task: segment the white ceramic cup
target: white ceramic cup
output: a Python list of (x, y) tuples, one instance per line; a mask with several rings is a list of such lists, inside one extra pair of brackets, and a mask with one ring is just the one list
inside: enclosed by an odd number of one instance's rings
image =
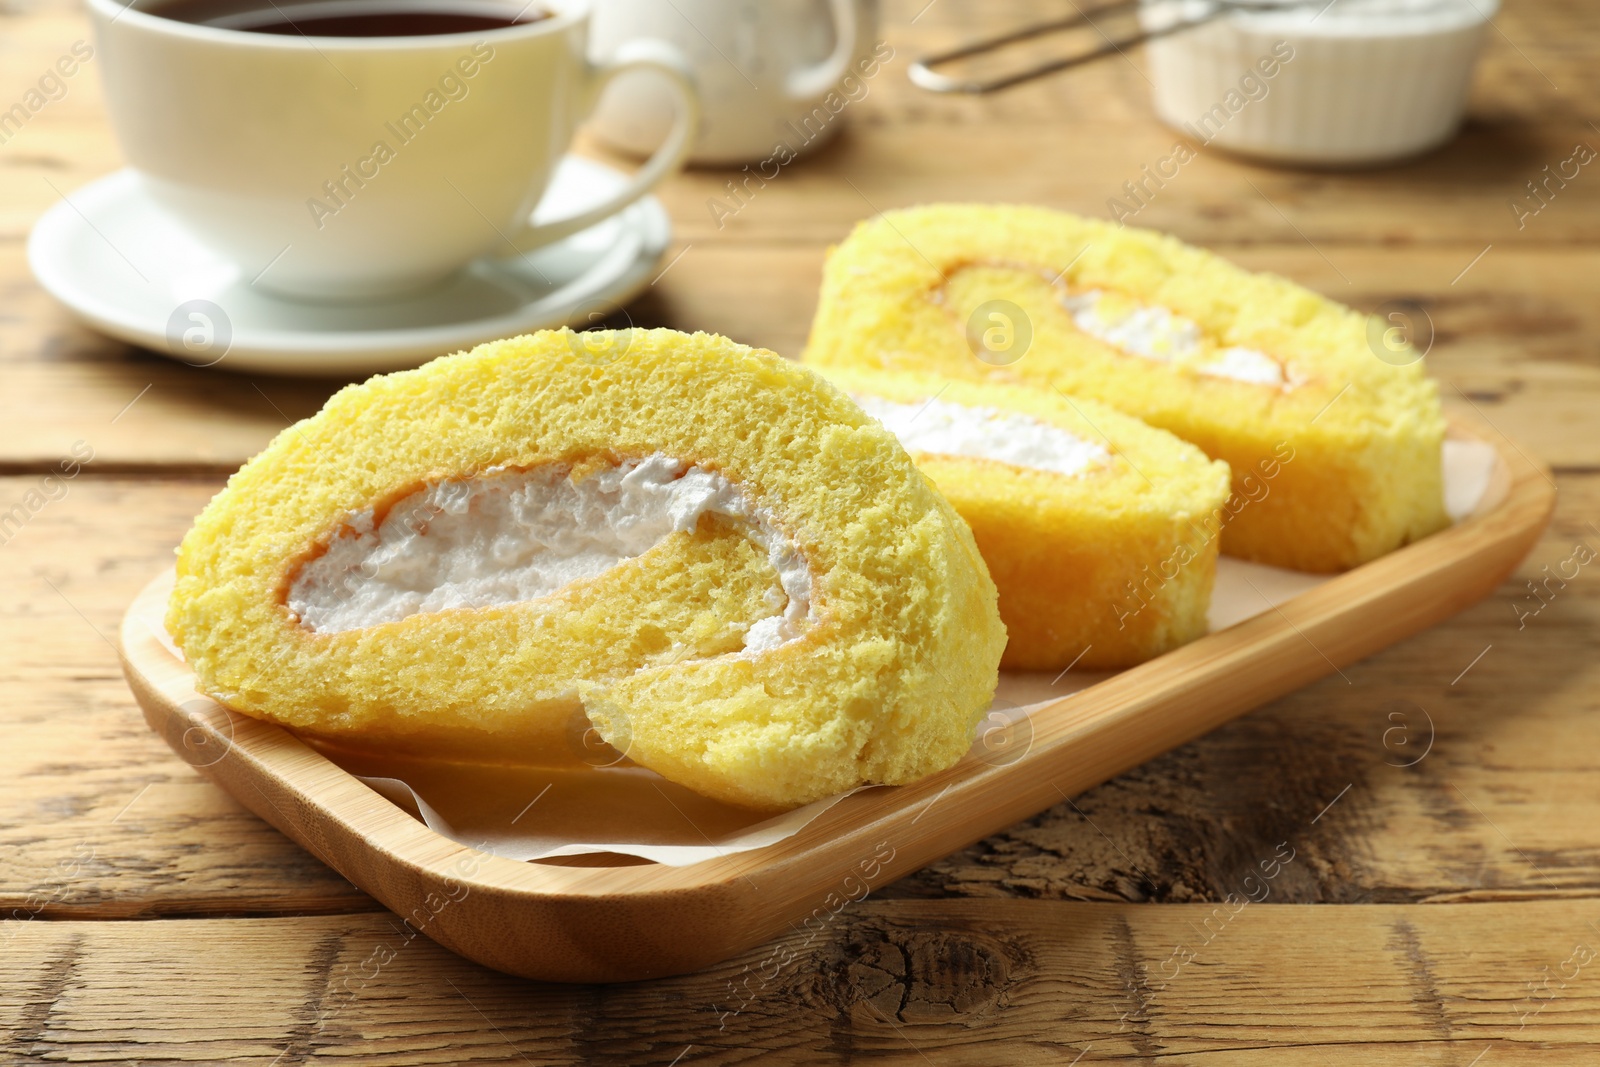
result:
[[(702, 98), (702, 125), (689, 159), (712, 166), (752, 162), (769, 157), (778, 143), (787, 143), (797, 156), (828, 141), (840, 127), (839, 108), (828, 107), (830, 92), (839, 100), (855, 99), (855, 92), (838, 92), (842, 79), (853, 78), (862, 85), (883, 59), (876, 36), (878, 0), (622, 0), (596, 0), (591, 54), (604, 58), (616, 56), (641, 37), (669, 40), (693, 62)], [(672, 115), (671, 98), (659, 80), (645, 74), (629, 74), (614, 81), (603, 94), (590, 128), (612, 146), (640, 156), (653, 151), (668, 137)]]
[[(601, 65), (587, 60), (590, 0), (539, 0), (547, 18), (487, 32), (405, 37), (311, 37), (242, 31), (160, 17), (163, 0), (89, 0), (111, 122), (125, 155), (155, 200), (260, 286), (296, 297), (335, 301), (392, 296), (431, 285), (478, 258), (525, 253), (589, 227), (635, 201), (684, 162), (700, 110), (691, 68), (679, 50), (663, 42), (638, 40)], [(574, 215), (534, 222), (532, 217), (556, 165), (605, 84), (621, 72), (647, 68), (669, 85), (676, 112), (670, 135), (624, 189)], [(451, 1), (447, 9), (513, 18), (524, 0)], [(384, 0), (384, 10), (412, 5), (440, 11), (425, 0)], [(279, 1), (289, 14), (306, 9)]]

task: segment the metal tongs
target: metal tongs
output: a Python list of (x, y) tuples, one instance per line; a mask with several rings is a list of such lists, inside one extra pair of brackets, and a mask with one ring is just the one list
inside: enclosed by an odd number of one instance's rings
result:
[[(1203, 0), (1198, 14), (1117, 38), (1108, 37), (1095, 22), (1097, 16), (1118, 14), (1144, 7), (1158, 8), (1178, 5), (1160, 0), (1119, 0), (1084, 11), (1073, 2), (1076, 13), (1064, 18), (1036, 23), (913, 61), (907, 74), (912, 82), (925, 90), (944, 93), (960, 92), (978, 94), (999, 90), (1119, 52), (1124, 48), (1200, 26), (1236, 10), (1287, 10), (1312, 6), (1329, 7), (1338, 0)], [(992, 52), (1020, 42), (1086, 25), (1095, 29), (1106, 40), (1097, 47), (987, 79), (963, 80), (939, 73), (935, 68), (954, 61)]]

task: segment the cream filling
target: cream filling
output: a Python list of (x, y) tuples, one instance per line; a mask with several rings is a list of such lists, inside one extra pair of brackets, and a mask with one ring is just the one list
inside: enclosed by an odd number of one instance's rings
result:
[(908, 451), (988, 459), (1027, 468), (1071, 476), (1110, 462), (1108, 450), (1040, 420), (1014, 412), (957, 404), (935, 399), (910, 403), (898, 403), (871, 396), (859, 395), (852, 397), (864, 411), (884, 425)]
[(317, 633), (337, 633), (401, 620), (416, 614), (538, 600), (640, 555), (674, 532), (694, 530), (702, 514), (715, 514), (731, 520), (766, 551), (785, 595), (772, 605), (775, 614), (752, 624), (743, 639), (747, 652), (767, 651), (798, 635), (810, 616), (811, 574), (798, 548), (722, 474), (657, 453), (572, 480), (568, 468), (552, 465), (526, 471), (495, 469), (480, 475), (434, 482), (400, 500), (376, 526), (372, 509), (351, 514), (324, 553), (303, 566), (290, 587), (287, 604), (303, 626)]
[(1198, 324), (1161, 306), (1137, 305), (1120, 313), (1106, 313), (1102, 306), (1103, 292), (1095, 288), (1083, 292), (1062, 294), (1060, 301), (1080, 330), (1131, 355), (1158, 362), (1185, 366), (1199, 374), (1287, 389), (1299, 384), (1286, 375), (1281, 363), (1259, 350), (1236, 346), (1208, 351)]

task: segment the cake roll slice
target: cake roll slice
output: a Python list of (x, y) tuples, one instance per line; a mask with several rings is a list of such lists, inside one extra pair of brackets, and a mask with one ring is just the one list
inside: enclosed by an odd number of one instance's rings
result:
[(1368, 318), (1277, 276), (1249, 272), (1168, 236), (1027, 206), (937, 205), (892, 212), (861, 224), (829, 257), (805, 361), (816, 366), (913, 371), (975, 381), (1011, 382), (1098, 400), (1196, 445), (1231, 468), (1237, 507), (1230, 507), (1221, 545), (1226, 554), (1306, 571), (1332, 572), (1362, 563), (1445, 527), (1442, 475), (1443, 420), (1435, 384), (1424, 375), (1418, 353), (1392, 339), (1370, 344)]
[(713, 336), (662, 331), (547, 332), (500, 342), (339, 391), (318, 414), (288, 429), (230, 479), (183, 540), (166, 624), (206, 692), (238, 710), (355, 749), (461, 755), (522, 763), (568, 763), (574, 726), (594, 729), (630, 759), (707, 796), (759, 809), (791, 807), (864, 783), (903, 783), (950, 765), (966, 752), (994, 690), (1004, 638), (992, 583), (967, 527), (890, 433), (819, 376), (779, 357)]
[(1134, 665), (1203, 635), (1216, 569), (1221, 518), (1229, 495), (1229, 469), (1191, 445), (1096, 402), (1025, 387), (952, 381), (914, 375), (832, 370), (826, 375), (896, 436), (970, 526), (998, 589), (1000, 613), (1009, 634), (1002, 667), (1032, 670), (1118, 668)]

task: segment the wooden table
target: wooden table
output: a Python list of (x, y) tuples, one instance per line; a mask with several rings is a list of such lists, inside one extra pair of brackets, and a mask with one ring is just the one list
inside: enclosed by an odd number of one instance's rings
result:
[[(1511, 206), (1529, 180), (1600, 136), (1589, 115), (1600, 86), (1600, 27), (1587, 0), (1526, 0), (1500, 14), (1480, 70), (1469, 127), (1455, 144), (1403, 168), (1348, 174), (1266, 170), (1205, 150), (1137, 218), (1368, 310), (1397, 297), (1422, 301), (1437, 331), (1431, 364), (1451, 409), (1474, 414), (1554, 464), (1561, 494), (1555, 523), (1513, 582), (1465, 614), (854, 904), (786, 970), (757, 974), (758, 952), (700, 975), (623, 987), (546, 987), (484, 971), (401, 929), (389, 913), (192, 772), (148, 732), (122, 681), (110, 636), (133, 593), (166, 562), (192, 516), (237, 464), (324, 399), (332, 385), (191, 370), (78, 328), (32, 283), (23, 258), (28, 225), (61, 195), (117, 167), (92, 62), (0, 149), (0, 512), (24, 501), (29, 519), (0, 538), (5, 743), (0, 749), (0, 913), (19, 918), (0, 926), (0, 1060), (477, 1063), (1086, 1063), (1163, 1056), (1184, 1064), (1566, 1064), (1589, 1060), (1600, 1045), (1600, 566), (1530, 600), (1527, 582), (1555, 572), (1581, 542), (1600, 551), (1600, 174), (1586, 169), (1520, 230)], [(897, 52), (834, 145), (784, 172), (720, 225), (709, 205), (731, 175), (693, 172), (663, 192), (679, 234), (671, 267), (627, 313), (635, 324), (713, 330), (794, 355), (806, 334), (825, 246), (875, 210), (939, 199), (1021, 200), (1105, 216), (1109, 198), (1175, 141), (1151, 116), (1140, 53), (981, 100), (927, 96), (904, 81), (909, 56), (1056, 8), (1048, 2), (889, 2), (885, 34)], [(68, 0), (36, 0), (0, 12), (0, 108), (16, 100), (88, 27)], [(1293, 851), (1264, 903), (1224, 904), (1255, 864)], [(45, 479), (80, 441), (94, 456), (74, 480)], [(395, 957), (374, 976), (362, 968), (379, 945)]]

